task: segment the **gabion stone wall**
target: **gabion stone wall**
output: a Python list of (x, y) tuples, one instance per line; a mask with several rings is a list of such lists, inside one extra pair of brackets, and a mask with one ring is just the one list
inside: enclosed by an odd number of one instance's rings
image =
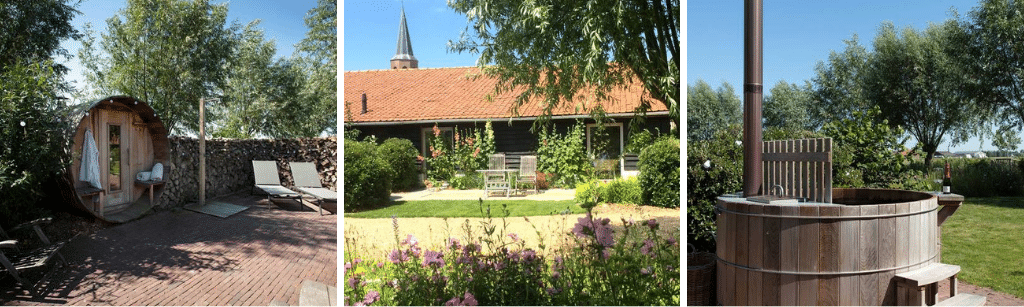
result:
[[(289, 162), (313, 162), (320, 174), (322, 184), (329, 189), (336, 190), (337, 182), (337, 153), (338, 145), (336, 137), (322, 138), (282, 139), (275, 140), (267, 139), (244, 140), (218, 139), (206, 140), (206, 191), (207, 199), (243, 190), (248, 192), (255, 185), (251, 160), (270, 160), (277, 161), (279, 174), (283, 186), (292, 187), (293, 183)], [(195, 138), (172, 136), (169, 140), (171, 160), (165, 168), (166, 187), (157, 205), (161, 207), (179, 207), (198, 200), (199, 196), (198, 178), (199, 174), (199, 141)]]

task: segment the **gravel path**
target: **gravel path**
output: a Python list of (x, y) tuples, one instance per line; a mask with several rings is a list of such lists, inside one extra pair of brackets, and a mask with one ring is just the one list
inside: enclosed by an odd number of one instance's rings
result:
[[(541, 216), (529, 217), (509, 217), (504, 220), (497, 218), (491, 220), (496, 229), (496, 234), (503, 231), (507, 240), (510, 233), (514, 233), (525, 242), (528, 247), (538, 249), (542, 239), (548, 249), (560, 245), (558, 234), (570, 231), (576, 222), (583, 214), (569, 215)], [(396, 247), (395, 235), (392, 219), (376, 219), (344, 218), (343, 223), (345, 231), (345, 253), (357, 252), (357, 257), (368, 259), (374, 258), (383, 259), (385, 254)], [(408, 234), (412, 234), (420, 241), (420, 245), (427, 248), (443, 246), (444, 240), (452, 236), (465, 243), (467, 236), (463, 226), (468, 224), (472, 230), (474, 238), (482, 236), (482, 224), (487, 220), (482, 218), (399, 218), (397, 220), (400, 239), (405, 239)], [(671, 237), (680, 238), (680, 210), (642, 206), (604, 205), (594, 209), (597, 218), (609, 218), (617, 234), (624, 228), (622, 219), (640, 221), (655, 218), (660, 225), (659, 234), (666, 238)]]

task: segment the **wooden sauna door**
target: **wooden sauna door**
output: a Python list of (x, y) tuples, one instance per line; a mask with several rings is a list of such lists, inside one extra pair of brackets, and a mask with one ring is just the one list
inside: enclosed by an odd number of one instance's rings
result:
[(131, 114), (126, 112), (107, 111), (101, 125), (103, 132), (97, 139), (101, 154), (100, 158), (101, 170), (105, 187), (107, 194), (103, 212), (116, 209), (131, 201), (134, 174), (131, 170), (131, 143), (132, 131)]

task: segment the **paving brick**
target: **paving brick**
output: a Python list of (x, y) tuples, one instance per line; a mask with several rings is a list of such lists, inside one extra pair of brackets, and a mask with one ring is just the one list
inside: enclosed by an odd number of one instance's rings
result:
[(224, 219), (187, 211), (169, 211), (159, 212), (136, 221), (104, 229), (69, 243), (63, 252), (71, 265), (64, 274), (56, 274), (61, 290), (53, 291), (43, 300), (28, 300), (25, 294), (8, 281), (0, 282), (0, 304), (9, 305), (266, 305), (276, 301), (294, 305), (298, 303), (298, 287), (304, 278), (330, 285), (337, 285), (337, 215), (320, 216), (317, 212), (283, 210), (255, 196), (237, 195), (222, 201), (251, 207), (245, 211)]

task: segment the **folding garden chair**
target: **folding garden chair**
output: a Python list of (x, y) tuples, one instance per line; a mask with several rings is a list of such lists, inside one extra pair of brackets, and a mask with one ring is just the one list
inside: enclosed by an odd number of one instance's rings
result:
[(313, 196), (317, 200), (317, 204), (320, 209), (319, 213), (322, 215), (324, 201), (337, 202), (336, 192), (323, 187), (321, 183), (320, 177), (313, 163), (305, 162), (290, 162), (291, 171), (296, 188), (303, 193)]

